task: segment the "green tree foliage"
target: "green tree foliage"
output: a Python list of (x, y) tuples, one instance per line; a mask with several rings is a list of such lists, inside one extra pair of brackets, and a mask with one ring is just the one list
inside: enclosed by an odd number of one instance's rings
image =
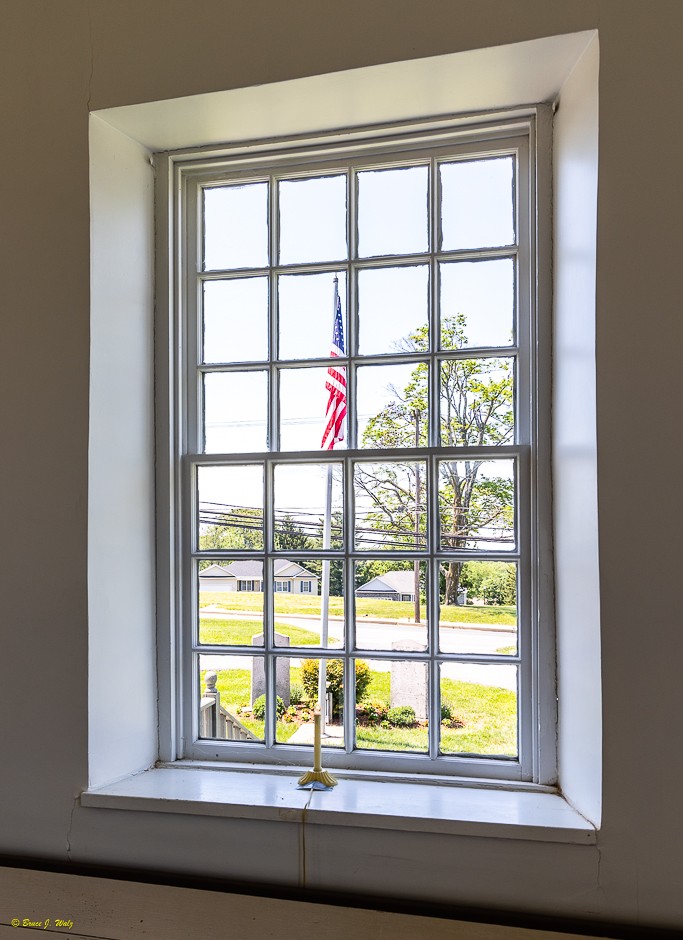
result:
[[(510, 360), (497, 358), (460, 357), (443, 360), (440, 377), (440, 442), (447, 447), (481, 447), (510, 443), (514, 438), (513, 395), (513, 376)], [(442, 462), (439, 501), (442, 537), (447, 548), (469, 549), (487, 533), (501, 534), (511, 530), (513, 513), (513, 484), (511, 479), (486, 477), (482, 470), (483, 460), (454, 458)], [(373, 465), (371, 472), (361, 471), (360, 485), (378, 508), (366, 516), (368, 523), (379, 530), (401, 533), (391, 541), (396, 547), (419, 545), (426, 518), (423, 481), (418, 480), (416, 465), (407, 464), (398, 471), (395, 465)], [(426, 445), (428, 440), (428, 364), (420, 364), (413, 370), (409, 383), (402, 389), (391, 388), (395, 399), (369, 421), (363, 436), (363, 447), (392, 448)], [(467, 347), (464, 316), (458, 315), (443, 319), (441, 327), (441, 346), (446, 349), (461, 350)], [(444, 565), (444, 601), (455, 605), (460, 586), (462, 562), (452, 561)], [(405, 351), (426, 351), (428, 347), (428, 328), (424, 325), (402, 341)]]
[(511, 563), (481, 561), (483, 562), (467, 562), (462, 567), (460, 582), (461, 586), (467, 588), (470, 596), (482, 598), (486, 604), (515, 606), (516, 602), (516, 572), (515, 565)]
[[(200, 549), (204, 551), (245, 549), (250, 550), (258, 550), (263, 548), (263, 510), (238, 507), (226, 509), (225, 515), (219, 516), (216, 522), (206, 528), (199, 538)], [(204, 567), (212, 562), (208, 561), (200, 566)]]

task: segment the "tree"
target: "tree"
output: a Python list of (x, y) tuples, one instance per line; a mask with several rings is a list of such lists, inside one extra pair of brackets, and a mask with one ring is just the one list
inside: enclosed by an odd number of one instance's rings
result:
[[(444, 447), (481, 447), (510, 443), (514, 434), (512, 365), (509, 359), (474, 357), (455, 357), (443, 360), (439, 378), (440, 398), (440, 439)], [(464, 549), (475, 547), (475, 543), (503, 538), (511, 527), (513, 512), (513, 483), (511, 479), (489, 474), (484, 470), (485, 459), (454, 458), (441, 461), (439, 505), (442, 542), (447, 548)], [(395, 464), (373, 465), (371, 473), (361, 469), (359, 484), (376, 509), (365, 516), (371, 527), (395, 533), (391, 543), (399, 547), (419, 546), (426, 515), (425, 506), (417, 504), (419, 464), (407, 463), (398, 468)], [(369, 421), (363, 436), (363, 447), (396, 448), (428, 444), (428, 365), (420, 362), (415, 368), (407, 385), (401, 390), (391, 387), (395, 399)], [(467, 347), (464, 316), (458, 315), (443, 319), (441, 327), (441, 346), (446, 349), (461, 350)], [(450, 561), (444, 565), (445, 581), (444, 599), (446, 604), (455, 604), (459, 592), (462, 562)], [(422, 326), (403, 340), (402, 348), (411, 352), (428, 351), (428, 326)]]
[[(202, 524), (207, 526), (198, 539), (201, 551), (219, 551), (240, 549), (259, 550), (263, 548), (263, 514), (261, 509), (225, 506), (225, 511), (216, 513), (203, 509), (200, 516)], [(205, 525), (210, 519), (212, 524)]]
[(513, 607), (516, 603), (516, 567), (514, 563), (483, 561), (479, 562), (466, 562), (462, 567), (460, 584), (467, 589), (472, 596), (482, 598), (486, 604), (509, 605)]

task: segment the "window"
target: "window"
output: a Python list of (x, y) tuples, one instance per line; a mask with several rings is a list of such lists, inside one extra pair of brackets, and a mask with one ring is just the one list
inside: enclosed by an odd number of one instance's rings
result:
[[(181, 622), (186, 756), (302, 763), (310, 746), (309, 705), (318, 699), (318, 674), (328, 676), (327, 761), (330, 766), (532, 780), (537, 766), (536, 716), (553, 694), (551, 675), (538, 678), (535, 664), (537, 632), (553, 626), (539, 617), (539, 591), (551, 581), (534, 550), (538, 519), (550, 520), (532, 482), (549, 433), (539, 409), (535, 282), (533, 116), (476, 130), (445, 126), (356, 134), (293, 150), (286, 144), (204, 160), (197, 154), (177, 158), (177, 224), (183, 227), (175, 262), (184, 282), (175, 313), (184, 356), (176, 391), (183, 433), (178, 445), (177, 500), (184, 521)], [(212, 594), (206, 605), (197, 592), (199, 566), (208, 564), (252, 566), (265, 590), (257, 599)], [(225, 725), (236, 720), (248, 733), (248, 739), (201, 738), (200, 708), (209, 674), (214, 673)], [(293, 564), (317, 576), (296, 592), (280, 574)], [(341, 436), (324, 430), (334, 408), (346, 411)]]
[(255, 590), (255, 582), (252, 580), (238, 580), (238, 591), (250, 591), (250, 592)]

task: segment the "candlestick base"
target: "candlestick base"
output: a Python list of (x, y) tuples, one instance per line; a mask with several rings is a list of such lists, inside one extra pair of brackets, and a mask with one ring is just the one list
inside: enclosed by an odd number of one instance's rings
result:
[(308, 771), (301, 776), (298, 782), (300, 787), (305, 787), (309, 785), (318, 783), (323, 785), (326, 788), (332, 788), (337, 785), (338, 781), (335, 777), (325, 770), (319, 771)]

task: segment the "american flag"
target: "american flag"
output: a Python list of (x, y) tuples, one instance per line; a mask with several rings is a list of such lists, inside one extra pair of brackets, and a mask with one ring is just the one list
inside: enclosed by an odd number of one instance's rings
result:
[[(335, 368), (332, 364), (328, 370), (328, 376), (324, 387), (330, 392), (326, 412), (326, 424), (322, 439), (321, 448), (330, 450), (334, 448), (336, 444), (344, 439), (344, 420), (346, 416), (346, 376), (344, 367)], [(335, 278), (335, 311), (332, 342), (330, 356), (335, 357), (344, 356), (343, 322), (342, 317), (341, 303)]]

